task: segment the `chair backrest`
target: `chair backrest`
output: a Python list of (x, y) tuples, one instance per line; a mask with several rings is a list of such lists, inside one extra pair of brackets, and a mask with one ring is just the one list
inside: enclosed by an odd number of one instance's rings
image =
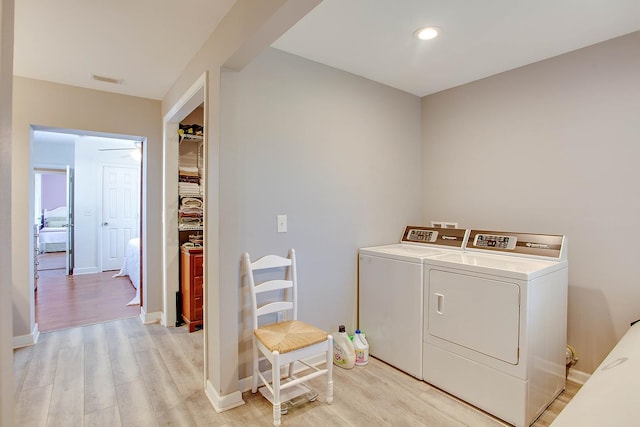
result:
[[(257, 329), (259, 325), (259, 320), (261, 316), (277, 313), (290, 313), (290, 320), (297, 320), (297, 283), (295, 249), (290, 249), (286, 258), (276, 255), (267, 255), (251, 263), (249, 253), (243, 253), (243, 270), (247, 277), (251, 293), (253, 317), (253, 328)], [(259, 306), (258, 295), (270, 292), (268, 302)], [(256, 276), (262, 276), (262, 272), (269, 279), (256, 283)], [(281, 273), (277, 276), (282, 278), (273, 278), (275, 273)], [(274, 300), (277, 295), (279, 300)]]

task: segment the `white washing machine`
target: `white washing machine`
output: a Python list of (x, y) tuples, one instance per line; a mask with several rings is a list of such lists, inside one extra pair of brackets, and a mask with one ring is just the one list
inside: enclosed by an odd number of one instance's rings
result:
[(412, 226), (407, 226), (399, 244), (365, 248), (359, 250), (359, 328), (366, 333), (370, 355), (375, 357), (415, 377), (422, 379), (423, 359), (422, 355), (423, 347), (422, 343), (424, 318), (423, 313), (423, 295), (425, 282), (424, 261), (430, 257), (463, 250), (467, 229), (448, 229)]
[(425, 265), (423, 377), (426, 381), (518, 427), (529, 426), (565, 387), (565, 361), (568, 281), (567, 244), (564, 236), (470, 230), (464, 252), (450, 253), (429, 259)]

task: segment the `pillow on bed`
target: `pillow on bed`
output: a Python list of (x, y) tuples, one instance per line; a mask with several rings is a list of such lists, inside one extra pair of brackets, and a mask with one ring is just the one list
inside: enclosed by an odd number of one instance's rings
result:
[(66, 223), (67, 225), (67, 218), (63, 217), (50, 217), (45, 220), (45, 226), (48, 227), (54, 228), (63, 227)]

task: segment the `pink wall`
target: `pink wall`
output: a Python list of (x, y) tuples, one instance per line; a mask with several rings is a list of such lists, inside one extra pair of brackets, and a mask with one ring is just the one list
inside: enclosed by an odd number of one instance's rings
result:
[(43, 174), (41, 184), (41, 199), (42, 209), (50, 210), (62, 206), (66, 206), (66, 174)]

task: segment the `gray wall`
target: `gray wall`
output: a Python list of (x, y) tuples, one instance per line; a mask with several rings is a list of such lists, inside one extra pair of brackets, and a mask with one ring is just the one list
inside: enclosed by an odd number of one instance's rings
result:
[(5, 202), (11, 198), (11, 176), (12, 166), (11, 161), (12, 139), (12, 95), (14, 11), (14, 0), (0, 0), (0, 200), (4, 201), (0, 206), (0, 233), (3, 237), (2, 252), (0, 259), (0, 318), (0, 387), (0, 426), (9, 427), (13, 425), (14, 391), (12, 340), (12, 260), (14, 256), (9, 249), (11, 240), (11, 220), (12, 213), (10, 204)]
[[(222, 77), (220, 168), (220, 205), (221, 283), (237, 283), (240, 303), (240, 379), (251, 374), (246, 365), (250, 359), (251, 331), (248, 292), (240, 283), (240, 255), (247, 250), (253, 258), (272, 253), (285, 254), (291, 246), (297, 250), (300, 289), (299, 318), (333, 332), (343, 323), (350, 331), (356, 327), (357, 251), (359, 247), (397, 242), (406, 223), (423, 223), (421, 214), (422, 188), (421, 182), (420, 99), (414, 96), (274, 49), (267, 49), (240, 72), (223, 72)], [(288, 232), (279, 234), (276, 230), (276, 214), (288, 215)]]
[(640, 251), (635, 235), (640, 227), (640, 201), (637, 190), (640, 174), (640, 31), (632, 34), (423, 98), (424, 211), (427, 219), (460, 221), (461, 226), (536, 232), (567, 234), (569, 243), (569, 307), (568, 342), (577, 350), (580, 360), (575, 370), (591, 373), (627, 329), (630, 321), (640, 318)]

